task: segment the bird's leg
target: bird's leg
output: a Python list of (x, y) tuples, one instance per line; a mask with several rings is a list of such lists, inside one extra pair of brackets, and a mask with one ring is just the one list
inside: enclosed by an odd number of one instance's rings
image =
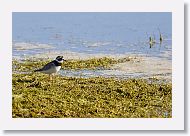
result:
[[(52, 79), (52, 85), (54, 83)], [(52, 78), (54, 75), (55, 74), (52, 74)]]
[(49, 79), (51, 82), (52, 78), (51, 74), (49, 74), (49, 75)]
[(48, 85), (51, 80), (51, 75), (49, 73)]
[(55, 82), (56, 80), (56, 74), (55, 72), (54, 76)]

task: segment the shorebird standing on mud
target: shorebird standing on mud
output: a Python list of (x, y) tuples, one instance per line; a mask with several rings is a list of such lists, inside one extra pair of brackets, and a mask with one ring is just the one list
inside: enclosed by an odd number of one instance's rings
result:
[(52, 75), (56, 74), (61, 68), (61, 66), (63, 62), (64, 61), (63, 56), (57, 56), (56, 59), (48, 63), (42, 68), (34, 71), (35, 72), (39, 72), (47, 74), (49, 74), (50, 81), (52, 79), (51, 76)]

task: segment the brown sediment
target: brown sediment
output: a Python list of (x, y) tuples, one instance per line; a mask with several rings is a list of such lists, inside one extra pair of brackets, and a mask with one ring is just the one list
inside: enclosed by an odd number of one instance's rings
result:
[(136, 57), (136, 59), (122, 63), (115, 64), (112, 68), (116, 70), (125, 71), (129, 73), (144, 73), (145, 75), (149, 75), (149, 78), (165, 79), (171, 81), (172, 79), (172, 61), (164, 58), (148, 57), (144, 57), (140, 56), (142, 57)]
[(26, 43), (16, 43), (14, 44), (13, 45), (14, 49), (17, 50), (21, 51), (24, 50), (39, 49), (50, 49), (55, 48), (53, 46), (46, 44), (40, 44)]

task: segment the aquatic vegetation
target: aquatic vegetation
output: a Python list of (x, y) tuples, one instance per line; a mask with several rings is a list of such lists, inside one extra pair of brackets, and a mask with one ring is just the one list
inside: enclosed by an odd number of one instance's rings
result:
[[(87, 60), (68, 60), (64, 61), (63, 66), (62, 64), (62, 69), (101, 69), (110, 68), (113, 64), (122, 63), (128, 61), (129, 61), (133, 58), (125, 58), (117, 59), (104, 57), (102, 58), (95, 58)], [(33, 70), (38, 68), (41, 67), (47, 63), (51, 61), (52, 60), (40, 60), (34, 59), (36, 60), (29, 59), (28, 60), (20, 61), (15, 60), (12, 62), (13, 66), (13, 71), (23, 71), (21, 72), (28, 71), (33, 71)]]
[(77, 78), (69, 77), (57, 76), (51, 81), (48, 80), (48, 76), (40, 73), (33, 73), (29, 74), (13, 74), (12, 83), (12, 114), (13, 118), (81, 118), (172, 118), (172, 85), (168, 83), (162, 84), (150, 83), (145, 80), (140, 79), (136, 79), (120, 80), (113, 78), (96, 77), (92, 78)]
[[(60, 76), (55, 76), (52, 81), (49, 81), (48, 75), (42, 74), (40, 73), (28, 72), (40, 67), (41, 67), (51, 60), (31, 60), (19, 61), (13, 60), (12, 91), (12, 114), (13, 118), (85, 118), (159, 118), (172, 118), (172, 83), (161, 83), (149, 81), (141, 79), (121, 79), (101, 77), (80, 78)], [(105, 58), (98, 58), (100, 59), (80, 60), (68, 60), (63, 65), (63, 69), (97, 69), (102, 68), (107, 69), (114, 64), (121, 63), (132, 60), (128, 58), (119, 59)]]

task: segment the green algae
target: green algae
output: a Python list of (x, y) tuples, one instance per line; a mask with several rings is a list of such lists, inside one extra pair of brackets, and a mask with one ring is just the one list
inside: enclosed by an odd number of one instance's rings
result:
[[(72, 70), (81, 69), (109, 69), (113, 64), (122, 63), (132, 60), (129, 58), (125, 58), (117, 59), (105, 57), (101, 58), (94, 58), (86, 60), (66, 60), (62, 65), (62, 69), (68, 70), (69, 69), (74, 69)], [(52, 60), (35, 60), (30, 59), (22, 61), (18, 61), (16, 60), (12, 61), (13, 69), (13, 71), (23, 71), (21, 72), (28, 71), (33, 71), (35, 69), (41, 68), (43, 66), (47, 63), (51, 61)]]
[(172, 84), (168, 83), (157, 84), (155, 83), (150, 83), (145, 80), (141, 79), (135, 79), (121, 80), (113, 78), (96, 77), (90, 78), (77, 78), (71, 77), (55, 76), (52, 81), (49, 81), (48, 76), (40, 73), (33, 73), (29, 74), (12, 74), (12, 117), (15, 118), (172, 118)]
[[(49, 80), (48, 75), (32, 72), (26, 73), (28, 72), (41, 67), (52, 60), (31, 60), (19, 61), (15, 60), (11, 63), (13, 64), (12, 85), (12, 117), (15, 118), (172, 118), (172, 83), (161, 83), (151, 82), (141, 79), (126, 79), (128, 80), (121, 79), (100, 77), (82, 78), (55, 76), (52, 81)], [(109, 69), (114, 64), (121, 63), (132, 60), (128, 58), (117, 59), (109, 58), (105, 58), (82, 60), (68, 60), (64, 62), (62, 68), (65, 69), (100, 69), (98, 68)]]

